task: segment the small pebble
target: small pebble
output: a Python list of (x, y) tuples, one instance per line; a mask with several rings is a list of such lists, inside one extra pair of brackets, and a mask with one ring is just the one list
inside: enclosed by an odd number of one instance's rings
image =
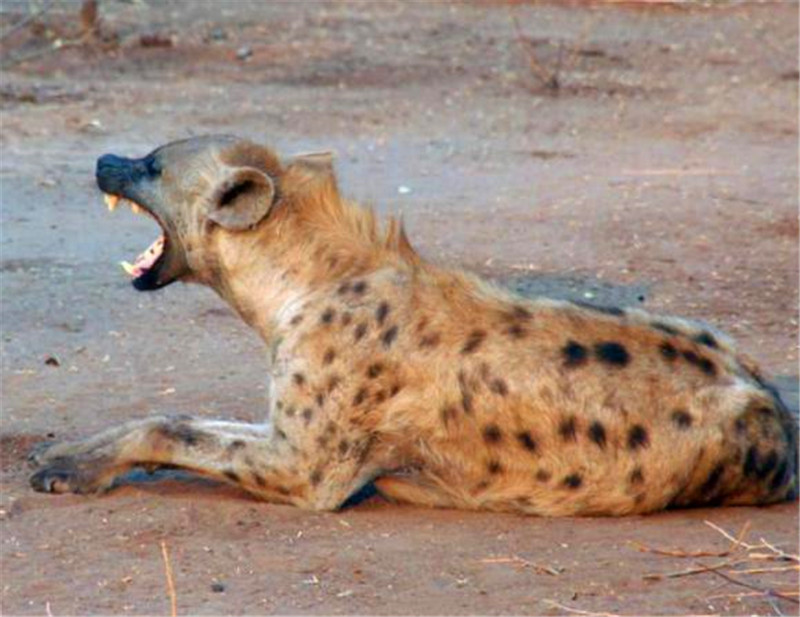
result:
[(215, 593), (222, 593), (224, 592), (226, 588), (224, 584), (220, 582), (215, 582), (211, 584), (211, 591)]
[(251, 48), (247, 46), (242, 46), (244, 47), (239, 48), (236, 53), (236, 57), (240, 60), (245, 60), (249, 58), (253, 53)]

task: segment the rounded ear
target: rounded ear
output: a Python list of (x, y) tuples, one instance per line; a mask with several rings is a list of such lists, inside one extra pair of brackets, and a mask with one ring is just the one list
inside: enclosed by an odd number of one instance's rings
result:
[(255, 225), (265, 217), (275, 200), (275, 190), (274, 183), (268, 175), (254, 168), (235, 168), (214, 188), (209, 206), (208, 218), (227, 230), (240, 231), (245, 230)]

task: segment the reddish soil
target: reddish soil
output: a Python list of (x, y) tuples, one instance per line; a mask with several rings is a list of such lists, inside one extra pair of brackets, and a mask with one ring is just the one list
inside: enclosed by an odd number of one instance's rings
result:
[[(797, 604), (746, 588), (710, 571), (674, 578), (645, 578), (721, 561), (722, 557), (676, 557), (640, 551), (636, 546), (723, 552), (729, 544), (706, 520), (735, 533), (750, 522), (749, 542), (766, 541), (797, 552), (798, 505), (682, 511), (622, 519), (549, 519), (400, 507), (376, 497), (339, 513), (313, 513), (261, 503), (226, 488), (195, 480), (134, 481), (103, 497), (44, 496), (28, 489), (25, 453), (39, 439), (77, 437), (155, 411), (255, 419), (264, 410), (265, 383), (259, 343), (208, 290), (178, 284), (156, 294), (136, 294), (115, 263), (145, 248), (156, 231), (149, 222), (122, 212), (108, 217), (91, 180), (95, 157), (107, 151), (140, 155), (168, 140), (204, 132), (231, 132), (269, 143), (285, 153), (333, 148), (345, 192), (386, 212), (402, 212), (414, 244), (429, 258), (503, 278), (522, 275), (557, 292), (564, 279), (600, 281), (613, 290), (641, 290), (646, 308), (705, 319), (733, 334), (779, 381), (790, 405), (796, 406), (798, 313), (797, 4), (783, 3), (698, 7), (510, 2), (448, 3), (157, 3), (101, 2), (99, 32), (82, 37), (77, 2), (61, 2), (2, 41), (1, 281), (2, 301), (0, 510), (2, 614), (168, 614), (161, 542), (169, 551), (180, 613), (561, 614), (570, 610), (620, 614), (796, 614)], [(740, 574), (737, 579), (760, 589), (796, 590), (797, 571)], [(29, 3), (7, 0), (0, 11), (3, 32), (27, 13)], [(536, 75), (550, 77), (558, 65), (559, 90), (548, 89)]]

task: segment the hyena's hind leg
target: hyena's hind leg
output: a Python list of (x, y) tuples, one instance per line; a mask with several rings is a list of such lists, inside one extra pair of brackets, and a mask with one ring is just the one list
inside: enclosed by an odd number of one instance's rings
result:
[(32, 453), (31, 462), (42, 467), (30, 478), (33, 488), (42, 492), (62, 493), (66, 492), (85, 493), (101, 492), (111, 487), (116, 477), (135, 467), (155, 468), (162, 466), (183, 468), (214, 479), (234, 484), (265, 500), (318, 509), (330, 509), (339, 506), (363, 480), (353, 459), (342, 462), (330, 460), (322, 452), (304, 453), (294, 446), (285, 434), (269, 425), (254, 425), (186, 418), (155, 417), (129, 423), (79, 442), (53, 445)]

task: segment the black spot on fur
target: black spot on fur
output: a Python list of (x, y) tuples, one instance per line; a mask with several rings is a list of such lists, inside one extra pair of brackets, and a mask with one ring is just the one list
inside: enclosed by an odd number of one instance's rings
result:
[(321, 323), (326, 324), (331, 324), (336, 314), (335, 309), (328, 307), (322, 314), (320, 318)]
[(311, 485), (315, 486), (319, 485), (322, 479), (322, 474), (321, 470), (317, 469), (310, 474), (309, 478)]
[(593, 421), (590, 425), (588, 431), (589, 438), (600, 448), (605, 448), (607, 439), (606, 435), (606, 431), (603, 425), (598, 421)]
[(264, 478), (258, 473), (253, 471), (251, 475), (254, 481), (258, 486), (262, 488), (266, 486), (266, 482)]
[(389, 313), (390, 309), (388, 302), (384, 301), (379, 304), (379, 305), (376, 311), (376, 318), (379, 326), (383, 325)]
[(637, 467), (632, 470), (629, 476), (629, 480), (630, 484), (634, 485), (638, 485), (644, 483), (644, 477), (643, 472), (641, 467)]
[(402, 388), (402, 386), (398, 384), (393, 384), (390, 389), (389, 396), (391, 398), (392, 398), (398, 394)]
[(181, 443), (186, 446), (195, 446), (208, 439), (206, 434), (193, 428), (187, 424), (179, 423), (160, 425), (157, 430), (160, 435), (167, 439)]
[(565, 366), (570, 367), (575, 367), (580, 366), (586, 363), (588, 355), (586, 347), (574, 341), (569, 341), (562, 349), (562, 354)]
[(302, 387), (305, 383), (306, 382), (305, 377), (303, 374), (298, 372), (293, 374), (292, 378), (294, 382), (297, 386)]
[(678, 352), (676, 348), (670, 343), (665, 341), (660, 344), (659, 349), (661, 354), (663, 358), (669, 361), (673, 361), (678, 357)]
[(759, 455), (756, 446), (751, 446), (746, 453), (745, 460), (743, 467), (743, 472), (745, 476), (752, 476), (756, 475), (759, 464)]
[(716, 489), (724, 472), (724, 464), (718, 464), (710, 473), (703, 485), (701, 486), (700, 491), (702, 497), (711, 496), (707, 495)]
[(526, 308), (520, 305), (514, 305), (511, 312), (511, 316), (515, 319), (524, 320), (530, 319), (532, 316), (531, 312)]
[(372, 379), (377, 378), (383, 371), (383, 365), (379, 361), (370, 365), (367, 370), (367, 376)]
[(454, 406), (450, 405), (446, 405), (441, 408), (440, 412), (440, 416), (443, 424), (448, 425), (450, 422), (455, 420), (458, 414), (457, 410)]
[(538, 469), (535, 475), (536, 480), (543, 483), (547, 482), (551, 479), (552, 475), (549, 471), (542, 469)]
[(275, 433), (279, 440), (285, 440), (287, 439), (287, 435), (282, 429), (278, 428), (277, 427)]
[(682, 352), (682, 354), (685, 360), (698, 368), (707, 375), (712, 376), (716, 375), (716, 367), (712, 361), (690, 350), (686, 350)]
[(325, 353), (323, 357), (323, 365), (330, 365), (334, 361), (336, 357), (336, 351), (332, 348), (328, 348)]
[(578, 300), (574, 300), (573, 304), (585, 309), (608, 315), (613, 316), (625, 316), (625, 311), (619, 307), (596, 305)]
[(680, 331), (676, 328), (670, 325), (663, 323), (659, 322), (655, 322), (651, 324), (653, 328), (660, 331), (673, 336), (680, 334)]
[(528, 431), (521, 431), (516, 434), (517, 440), (523, 448), (529, 452), (535, 452), (537, 448), (537, 444), (536, 442)]
[(317, 393), (315, 397), (315, 401), (318, 407), (322, 407), (324, 404), (325, 396), (321, 393)]
[(344, 456), (348, 451), (350, 446), (348, 441), (347, 439), (343, 439), (339, 442), (338, 446), (338, 450), (340, 455)]
[(461, 401), (463, 410), (467, 414), (471, 414), (473, 411), (473, 397), (471, 393), (462, 390), (462, 394)]
[(525, 337), (527, 333), (525, 328), (519, 324), (513, 324), (506, 329), (506, 333), (512, 338), (517, 339), (521, 339)]
[(287, 407), (286, 408), (284, 412), (286, 416), (291, 418), (295, 415), (296, 411), (295, 407), (291, 405)]
[(338, 294), (343, 295), (350, 291), (350, 286), (349, 282), (344, 282), (339, 285), (337, 292)]
[(347, 326), (351, 323), (352, 319), (352, 314), (349, 312), (344, 312), (341, 316), (341, 322), (342, 326)]
[(493, 475), (497, 475), (503, 472), (503, 468), (500, 462), (496, 460), (492, 459), (487, 462), (487, 471)]
[(331, 375), (328, 380), (326, 389), (329, 394), (338, 387), (341, 382), (341, 378), (337, 375)]
[(475, 352), (482, 344), (486, 336), (486, 332), (477, 328), (471, 332), (465, 342), (461, 350), (461, 354), (470, 354)]
[(496, 444), (501, 442), (503, 437), (500, 428), (495, 424), (490, 424), (485, 426), (483, 430), (483, 438), (487, 443), (492, 444)]
[(419, 346), (422, 348), (432, 348), (438, 346), (440, 342), (441, 336), (437, 333), (427, 335), (423, 336), (420, 340)]
[(309, 407), (303, 409), (302, 415), (307, 424), (309, 422), (313, 417), (313, 410)]
[(489, 386), (491, 391), (501, 396), (507, 396), (509, 391), (508, 387), (505, 381), (499, 378), (496, 378), (491, 381)]
[(352, 289), (353, 293), (358, 295), (362, 295), (368, 289), (368, 284), (364, 281), (358, 281), (353, 284)]
[(354, 333), (354, 337), (355, 341), (361, 340), (365, 336), (368, 327), (367, 324), (362, 322), (357, 325)]
[(570, 489), (578, 489), (582, 484), (582, 478), (578, 473), (574, 473), (567, 476), (563, 479), (563, 485)]
[(302, 322), (302, 321), (304, 317), (302, 314), (297, 314), (299, 315), (295, 315), (290, 321), (290, 324), (295, 326)]
[(223, 475), (230, 480), (237, 483), (240, 481), (238, 474), (234, 471), (230, 469), (227, 469), (223, 471)]
[(671, 416), (673, 423), (675, 423), (678, 428), (683, 429), (687, 429), (691, 426), (693, 422), (693, 418), (687, 411), (683, 410), (674, 410)]
[(628, 364), (630, 360), (630, 356), (626, 349), (622, 344), (615, 342), (603, 342), (595, 345), (594, 350), (598, 360), (607, 364), (615, 366), (624, 366)]
[(710, 348), (717, 348), (718, 344), (715, 338), (711, 333), (707, 331), (703, 331), (695, 336), (693, 340), (698, 343), (706, 346)]
[(642, 425), (635, 425), (630, 428), (628, 434), (627, 445), (630, 450), (635, 450), (649, 446), (649, 438), (647, 430)]
[(577, 436), (576, 431), (577, 429), (576, 424), (576, 420), (574, 416), (565, 419), (560, 423), (558, 431), (561, 437), (565, 441), (576, 441)]
[(396, 339), (398, 332), (398, 326), (394, 325), (382, 333), (381, 337), (384, 347), (390, 347)]
[(357, 406), (363, 403), (366, 398), (368, 393), (366, 388), (360, 388), (355, 395), (353, 400), (353, 404)]

